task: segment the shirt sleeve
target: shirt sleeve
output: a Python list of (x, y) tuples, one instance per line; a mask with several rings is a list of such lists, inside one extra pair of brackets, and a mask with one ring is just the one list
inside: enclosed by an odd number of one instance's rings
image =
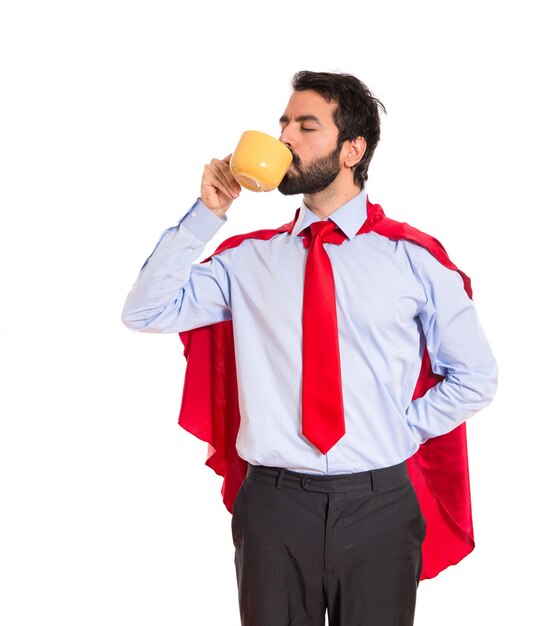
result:
[(220, 256), (216, 256), (206, 263), (194, 264), (204, 250), (207, 243), (223, 225), (227, 218), (218, 218), (199, 199), (177, 225), (164, 231), (151, 255), (146, 260), (126, 299), (122, 314), (122, 321), (130, 329), (145, 332), (179, 332), (225, 320), (231, 319), (229, 276), (225, 265)]
[(434, 372), (446, 378), (432, 388), (423, 397), (411, 402), (407, 411), (408, 422), (416, 438), (423, 444), (427, 439), (447, 433), (489, 404), (493, 398), (497, 388), (498, 368), (490, 347), (480, 324), (473, 302), (464, 290), (462, 279), (458, 272), (446, 268), (427, 251), (419, 247), (413, 267), (417, 279), (423, 286), (427, 299), (419, 313), (419, 318)]

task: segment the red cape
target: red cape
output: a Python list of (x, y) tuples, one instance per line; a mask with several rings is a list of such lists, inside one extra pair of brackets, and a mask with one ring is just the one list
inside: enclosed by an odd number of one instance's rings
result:
[[(235, 446), (240, 420), (238, 401), (232, 322), (227, 321), (181, 333), (187, 363), (179, 424), (190, 433), (208, 443), (208, 457), (205, 463), (223, 478), (222, 493), (224, 504), (232, 513), (234, 499), (245, 477), (247, 464), (237, 453)], [(466, 431), (464, 423), (449, 433), (429, 440), (407, 461), (409, 474), (427, 524), (426, 538), (423, 545), (423, 565), (421, 579), (432, 578), (449, 566), (456, 564), (474, 549)], [(462, 277), (467, 294), (472, 297), (470, 279), (452, 263), (438, 240), (404, 223), (397, 222), (386, 217), (381, 207), (367, 202), (367, 219), (357, 234), (373, 232), (394, 240), (404, 239), (422, 246), (446, 267), (459, 272)], [(245, 240), (251, 238), (266, 240), (278, 234), (291, 232), (297, 216), (293, 221), (276, 229), (262, 230), (232, 237), (221, 244), (214, 254), (239, 245)], [(420, 373), (412, 399), (421, 397), (443, 378), (432, 372), (429, 356), (425, 349)]]

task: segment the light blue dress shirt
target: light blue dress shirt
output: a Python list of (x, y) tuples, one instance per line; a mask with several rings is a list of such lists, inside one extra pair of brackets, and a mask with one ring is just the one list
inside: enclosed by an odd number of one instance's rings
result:
[[(237, 439), (238, 454), (250, 463), (320, 474), (350, 473), (394, 465), (412, 456), (425, 440), (448, 432), (491, 402), (497, 386), (497, 366), (459, 274), (442, 266), (426, 249), (406, 241), (394, 241), (373, 232), (354, 236), (366, 219), (366, 194), (364, 190), (329, 216), (349, 238), (340, 245), (324, 244), (333, 268), (335, 280), (346, 433), (325, 456), (301, 435), (302, 305), (306, 251), (299, 233), (319, 218), (303, 204), (294, 230), (265, 240), (248, 239), (235, 248), (225, 250), (206, 263), (193, 263), (201, 256), (207, 243), (224, 223), (198, 200), (177, 226), (166, 230), (142, 268), (125, 302), (122, 319), (129, 328), (144, 332), (176, 332), (233, 319), (241, 421)], [(434, 370), (446, 378), (415, 402), (411, 400), (420, 369), (425, 340)]]

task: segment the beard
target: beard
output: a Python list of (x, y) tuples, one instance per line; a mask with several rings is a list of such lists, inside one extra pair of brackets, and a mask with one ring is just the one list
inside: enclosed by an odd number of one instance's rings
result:
[(317, 159), (306, 166), (302, 166), (300, 158), (294, 154), (292, 164), (296, 173), (287, 172), (277, 189), (284, 195), (292, 195), (301, 193), (306, 194), (312, 194), (320, 192), (330, 185), (335, 179), (341, 170), (339, 162), (339, 157), (342, 146), (339, 146), (329, 154), (323, 157)]

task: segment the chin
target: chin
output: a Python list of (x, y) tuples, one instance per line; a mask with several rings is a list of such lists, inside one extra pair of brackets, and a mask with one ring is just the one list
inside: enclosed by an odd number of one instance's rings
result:
[(288, 196), (295, 195), (302, 193), (300, 189), (295, 189), (294, 181), (285, 177), (282, 181), (278, 187), (278, 191), (284, 195)]

